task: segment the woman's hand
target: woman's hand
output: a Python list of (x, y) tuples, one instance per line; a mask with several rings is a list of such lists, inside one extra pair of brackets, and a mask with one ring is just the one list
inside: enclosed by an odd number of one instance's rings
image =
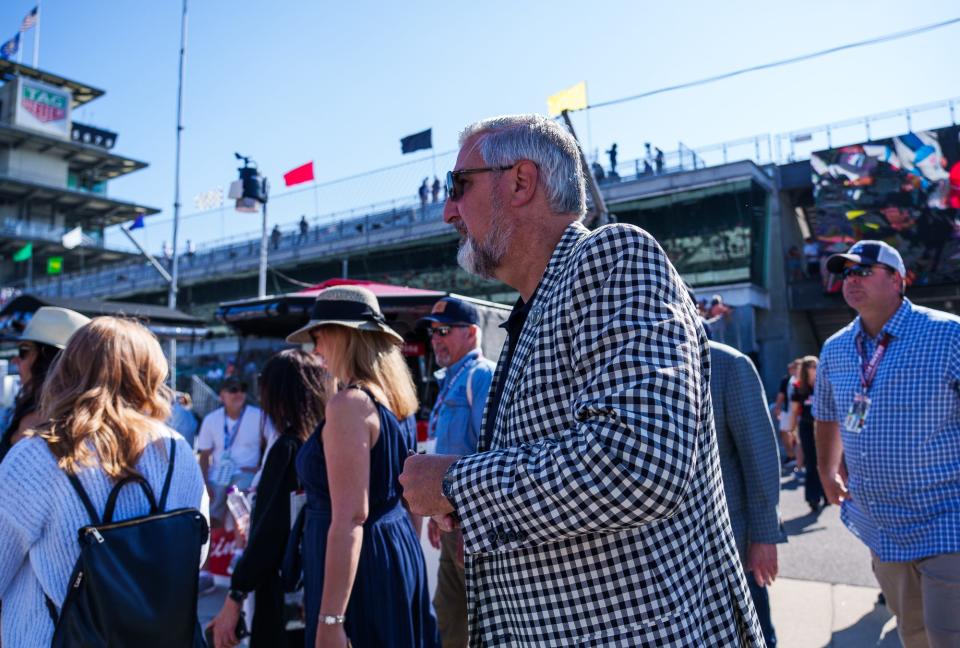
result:
[(239, 644), (239, 640), (236, 636), (235, 631), (240, 615), (240, 604), (232, 599), (227, 598), (223, 606), (220, 611), (211, 623), (214, 631), (214, 646), (209, 648), (232, 648)]
[(343, 624), (326, 625), (322, 623), (318, 625), (315, 642), (315, 648), (347, 648), (349, 645), (349, 641), (346, 635)]

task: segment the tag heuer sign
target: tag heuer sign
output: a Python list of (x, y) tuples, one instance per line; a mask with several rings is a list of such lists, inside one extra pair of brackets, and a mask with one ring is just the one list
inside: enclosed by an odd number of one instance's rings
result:
[(68, 139), (71, 133), (70, 126), (71, 95), (69, 90), (53, 86), (30, 79), (19, 77), (18, 98), (16, 108), (15, 121), (17, 125)]
[(26, 110), (45, 123), (66, 118), (67, 97), (62, 94), (50, 92), (44, 89), (23, 85), (21, 101)]

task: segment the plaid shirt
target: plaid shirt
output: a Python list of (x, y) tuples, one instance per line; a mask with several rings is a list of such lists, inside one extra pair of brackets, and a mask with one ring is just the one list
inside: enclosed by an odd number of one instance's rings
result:
[(545, 270), (509, 365), (499, 363), (493, 382), (503, 381), (502, 400), (481, 440), (491, 439), (488, 451), (462, 458), (451, 467), (452, 498), (462, 521), (465, 542), (471, 646), (634, 646), (759, 647), (763, 641), (736, 552), (724, 497), (709, 392), (709, 349), (695, 309), (666, 254), (646, 232), (629, 225), (609, 225), (591, 232), (576, 222), (566, 229)]
[[(818, 421), (839, 421), (852, 500), (844, 503), (841, 516), (846, 526), (884, 561), (907, 561), (960, 550), (960, 317), (918, 306), (906, 299), (875, 339), (863, 332), (859, 317), (825, 343), (820, 360), (814, 398), (814, 416)], [(866, 357), (871, 358), (883, 332), (893, 337), (882, 359), (869, 392), (871, 403), (862, 432), (847, 432), (842, 422), (855, 396), (860, 390), (860, 358), (855, 339), (863, 337)]]

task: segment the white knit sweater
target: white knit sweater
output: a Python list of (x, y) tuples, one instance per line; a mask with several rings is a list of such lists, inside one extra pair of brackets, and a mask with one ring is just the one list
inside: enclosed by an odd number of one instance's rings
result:
[[(58, 606), (62, 606), (68, 582), (79, 553), (77, 529), (90, 523), (89, 517), (66, 475), (59, 468), (45, 441), (39, 438), (28, 438), (15, 445), (0, 466), (0, 589), (2, 601), (2, 648), (31, 648), (51, 645), (53, 625), (45, 604), (44, 593)], [(159, 499), (168, 464), (169, 437), (177, 438), (176, 458), (166, 509), (197, 507), (208, 517), (208, 501), (199, 467), (189, 446), (177, 433), (165, 428), (163, 440), (148, 445), (137, 466)], [(81, 471), (79, 478), (96, 509), (102, 514), (112, 483), (99, 466)], [(129, 484), (118, 497), (114, 520), (123, 520), (148, 514), (149, 506), (140, 488)]]

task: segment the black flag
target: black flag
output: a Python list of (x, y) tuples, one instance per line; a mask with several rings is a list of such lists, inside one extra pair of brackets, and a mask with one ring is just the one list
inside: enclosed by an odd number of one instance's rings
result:
[(432, 149), (432, 128), (406, 137), (401, 139), (401, 148), (403, 154), (411, 153), (423, 149)]

